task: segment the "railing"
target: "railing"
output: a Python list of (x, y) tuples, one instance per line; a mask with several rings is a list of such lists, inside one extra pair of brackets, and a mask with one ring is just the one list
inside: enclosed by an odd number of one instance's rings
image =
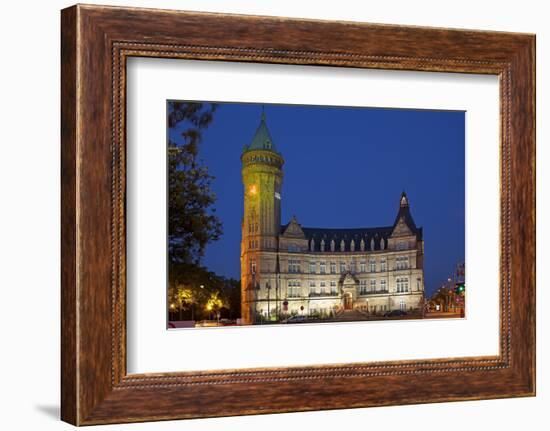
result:
[(389, 293), (389, 290), (387, 289), (383, 290), (367, 291), (361, 291), (359, 292), (359, 296), (363, 296), (381, 294), (385, 294)]
[(338, 292), (310, 292), (309, 295), (309, 297), (331, 297), (338, 296)]

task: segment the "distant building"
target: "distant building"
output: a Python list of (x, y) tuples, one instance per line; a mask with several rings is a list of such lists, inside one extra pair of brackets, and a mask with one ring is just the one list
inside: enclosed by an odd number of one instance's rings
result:
[(263, 115), (251, 145), (245, 146), (241, 156), (244, 191), (244, 217), (242, 223), (241, 262), (241, 306), (243, 323), (250, 324), (267, 317), (294, 314), (310, 314), (332, 315), (355, 311), (369, 315), (397, 309), (410, 311), (423, 308), (424, 280), (423, 269), (424, 247), (421, 228), (417, 227), (412, 217), (408, 199), (405, 193), (401, 195), (395, 221), (389, 226), (342, 229), (303, 227), (294, 216), (287, 224), (281, 224), (281, 193), (284, 158), (274, 145)]

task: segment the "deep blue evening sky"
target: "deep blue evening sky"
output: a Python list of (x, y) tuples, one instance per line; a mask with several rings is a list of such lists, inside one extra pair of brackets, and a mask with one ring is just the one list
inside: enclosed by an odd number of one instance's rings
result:
[[(282, 223), (286, 223), (293, 214), (304, 227), (369, 227), (392, 225), (396, 216), (401, 192), (406, 190), (415, 222), (424, 229), (426, 290), (429, 295), (451, 274), (457, 262), (465, 260), (465, 113), (454, 111), (354, 108), (265, 104), (267, 124), (276, 147), (285, 159), (282, 198)], [(214, 115), (214, 119), (203, 135), (200, 154), (214, 177), (213, 189), (217, 196), (216, 210), (223, 223), (224, 234), (219, 241), (208, 246), (203, 264), (218, 274), (239, 278), (240, 228), (243, 209), (240, 156), (244, 144), (250, 144), (260, 120), (261, 104), (225, 104), (221, 103)], [(178, 138), (175, 131), (171, 138)]]

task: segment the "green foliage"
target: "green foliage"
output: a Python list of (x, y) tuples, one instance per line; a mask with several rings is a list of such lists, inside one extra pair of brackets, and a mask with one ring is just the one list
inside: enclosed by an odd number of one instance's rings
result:
[(214, 313), (220, 313), (221, 317), (235, 319), (240, 317), (240, 281), (221, 277), (203, 267), (195, 264), (171, 263), (169, 268), (170, 276), (168, 292), (168, 306), (173, 320), (199, 320), (211, 318)]
[(168, 230), (169, 258), (171, 263), (199, 264), (208, 243), (218, 240), (222, 233), (222, 223), (216, 215), (213, 205), (217, 199), (211, 188), (211, 183), (214, 178), (209, 172), (207, 166), (203, 165), (198, 156), (203, 131), (208, 127), (212, 120), (216, 108), (216, 104), (210, 104), (183, 102), (170, 102), (168, 109), (168, 125), (171, 131), (176, 131), (181, 135), (181, 139), (171, 139), (169, 143), (168, 178)]

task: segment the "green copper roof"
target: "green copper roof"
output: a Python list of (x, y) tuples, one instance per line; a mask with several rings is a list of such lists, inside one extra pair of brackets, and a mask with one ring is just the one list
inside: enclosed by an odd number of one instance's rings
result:
[(268, 150), (278, 153), (274, 143), (266, 124), (265, 118), (265, 114), (266, 113), (262, 112), (261, 120), (259, 125), (254, 136), (250, 145), (244, 147), (244, 151), (257, 150)]

